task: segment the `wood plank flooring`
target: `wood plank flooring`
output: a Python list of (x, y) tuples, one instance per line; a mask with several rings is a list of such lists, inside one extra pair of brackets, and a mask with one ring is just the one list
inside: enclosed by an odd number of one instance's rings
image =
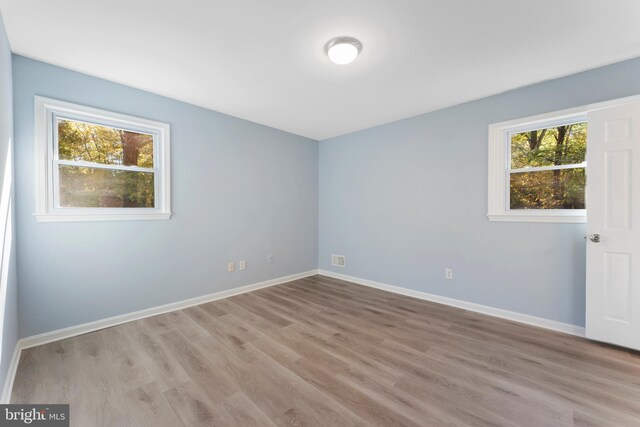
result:
[(78, 426), (278, 426), (640, 426), (640, 354), (574, 337), (381, 291), (322, 276), (315, 276), (25, 350), (22, 354), (12, 395), (12, 403), (71, 403), (71, 425)]

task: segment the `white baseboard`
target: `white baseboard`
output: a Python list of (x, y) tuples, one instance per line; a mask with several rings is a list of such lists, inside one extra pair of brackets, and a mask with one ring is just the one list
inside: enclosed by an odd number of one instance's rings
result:
[(15, 348), (3, 389), (0, 404), (8, 403), (18, 365), (20, 355), (22, 350), (60, 340), (129, 322), (217, 300), (296, 280), (318, 274), (318, 269), (282, 277), (201, 296), (125, 314), (52, 331), (20, 339), (16, 344)]
[(24, 349), (60, 340), (140, 319), (170, 312), (248, 292), (288, 282), (318, 274), (318, 270), (310, 270), (310, 271), (277, 278), (261, 282), (201, 296), (125, 314), (52, 331), (20, 339), (23, 349)]
[(20, 356), (22, 350), (20, 341), (19, 339), (15, 346), (9, 366), (7, 374), (2, 392), (0, 399), (0, 404), (8, 404), (10, 400), (10, 396), (13, 386)]
[(366, 286), (391, 292), (424, 300), (447, 305), (492, 316), (522, 323), (581, 337), (585, 337), (585, 328), (579, 326), (556, 321), (520, 313), (488, 306), (442, 296), (391, 285), (325, 270), (319, 270), (318, 274), (355, 283)]

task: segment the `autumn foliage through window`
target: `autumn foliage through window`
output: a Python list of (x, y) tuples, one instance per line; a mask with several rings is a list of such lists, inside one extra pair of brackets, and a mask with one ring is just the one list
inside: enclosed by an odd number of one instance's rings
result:
[(510, 149), (509, 182), (510, 209), (585, 209), (586, 165), (585, 161), (587, 142), (587, 122), (579, 122), (509, 134)]
[(59, 207), (94, 208), (98, 207), (119, 208), (154, 208), (154, 139), (153, 135), (108, 126), (61, 118), (57, 118), (57, 139), (59, 183)]

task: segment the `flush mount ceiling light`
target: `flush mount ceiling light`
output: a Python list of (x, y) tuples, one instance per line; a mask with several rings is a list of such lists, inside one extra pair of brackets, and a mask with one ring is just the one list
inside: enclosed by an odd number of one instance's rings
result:
[(362, 43), (357, 39), (350, 37), (338, 37), (329, 41), (325, 46), (325, 52), (329, 58), (333, 63), (341, 65), (348, 64), (354, 61), (362, 49)]

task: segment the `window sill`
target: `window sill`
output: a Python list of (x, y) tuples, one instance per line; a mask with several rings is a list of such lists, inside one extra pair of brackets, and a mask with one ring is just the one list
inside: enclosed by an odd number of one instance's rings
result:
[(550, 223), (586, 223), (587, 221), (586, 215), (543, 215), (517, 214), (510, 213), (508, 214), (488, 214), (489, 221), (506, 222), (527, 222)]
[(90, 221), (128, 221), (151, 220), (169, 220), (172, 214), (170, 213), (134, 213), (112, 214), (88, 213), (90, 214), (35, 214), (37, 222), (67, 222)]

